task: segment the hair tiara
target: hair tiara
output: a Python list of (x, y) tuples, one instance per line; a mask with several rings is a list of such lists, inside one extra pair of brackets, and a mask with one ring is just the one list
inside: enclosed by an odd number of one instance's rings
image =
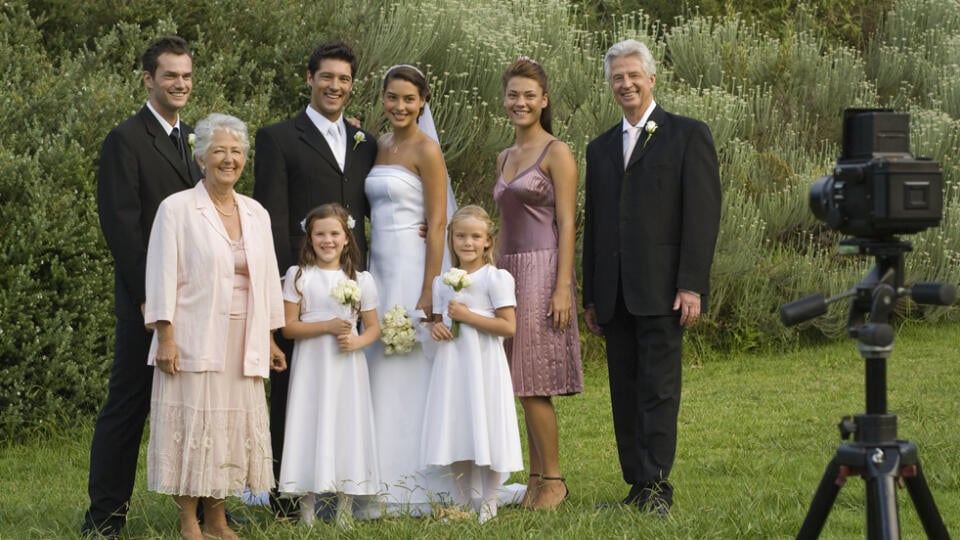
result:
[(542, 67), (539, 62), (525, 55), (522, 55), (517, 58), (517, 61), (527, 61), (537, 66), (542, 68)]
[(420, 69), (413, 65), (409, 64), (397, 64), (392, 66), (387, 70), (385, 74), (385, 78), (394, 70), (398, 68), (403, 68), (403, 67), (412, 69), (422, 77), (426, 79), (425, 74)]

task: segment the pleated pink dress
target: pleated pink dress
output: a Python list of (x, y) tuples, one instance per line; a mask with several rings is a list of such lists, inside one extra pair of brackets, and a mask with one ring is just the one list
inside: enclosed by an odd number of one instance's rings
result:
[(583, 392), (583, 380), (576, 308), (575, 278), (571, 275), (571, 297), (573, 301), (570, 324), (565, 333), (553, 328), (552, 319), (548, 315), (551, 298), (557, 282), (558, 236), (553, 182), (539, 166), (554, 140), (547, 144), (535, 163), (507, 184), (501, 171), (494, 188), (494, 197), (500, 209), (500, 255), (497, 261), (498, 266), (510, 272), (516, 280), (517, 307), (516, 311), (517, 327), (516, 336), (504, 342), (513, 382), (514, 394), (518, 397), (568, 395)]

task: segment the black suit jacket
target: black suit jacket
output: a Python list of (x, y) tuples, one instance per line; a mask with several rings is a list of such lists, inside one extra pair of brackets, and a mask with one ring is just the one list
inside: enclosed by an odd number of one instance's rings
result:
[[(158, 120), (145, 105), (140, 111), (111, 130), (104, 141), (101, 149), (97, 190), (98, 215), (106, 241), (114, 260), (115, 274), (115, 311), (118, 318), (135, 319), (142, 317), (140, 305), (145, 301), (145, 269), (147, 245), (152, 224), (159, 205), (167, 196), (195, 185), (201, 176), (199, 166), (191, 159), (185, 164)], [(194, 130), (181, 121), (181, 129), (184, 139)]]
[[(366, 239), (364, 231), (364, 217), (369, 214), (369, 206), (364, 191), (365, 179), (375, 161), (377, 150), (377, 137), (346, 124), (347, 145), (346, 149), (345, 170), (341, 171), (329, 145), (304, 111), (291, 119), (262, 128), (257, 132), (254, 159), (255, 181), (253, 197), (267, 209), (271, 217), (276, 254), (281, 275), (291, 266), (297, 264), (304, 234), (300, 224), (310, 210), (324, 203), (338, 203), (345, 207), (355, 220), (354, 234), (364, 263), (366, 256)], [(357, 143), (354, 137), (359, 132), (363, 133), (364, 141)]]
[(710, 269), (719, 228), (721, 191), (717, 156), (709, 129), (703, 122), (669, 113), (657, 106), (649, 118), (659, 126), (651, 135), (642, 130), (625, 171), (623, 163), (623, 143), (622, 124), (618, 124), (589, 143), (586, 151), (585, 224), (583, 247), (583, 300), (585, 306), (594, 305), (600, 323), (610, 322), (616, 305), (618, 282), (622, 287), (623, 300), (629, 312), (637, 317), (670, 315), (678, 288), (701, 293), (703, 312), (707, 308)]

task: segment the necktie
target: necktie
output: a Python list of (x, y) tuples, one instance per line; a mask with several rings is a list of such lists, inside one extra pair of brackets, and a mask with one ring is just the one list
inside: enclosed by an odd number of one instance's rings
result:
[(344, 169), (345, 155), (345, 147), (341, 139), (339, 129), (336, 124), (332, 124), (328, 130), (328, 139), (330, 143), (332, 152), (342, 171)]
[(624, 156), (624, 166), (625, 168), (634, 149), (637, 142), (640, 127), (631, 125), (627, 129), (629, 139), (626, 142)]
[(170, 134), (170, 138), (174, 145), (181, 160), (186, 166), (187, 161), (179, 131), (178, 127), (174, 127)]

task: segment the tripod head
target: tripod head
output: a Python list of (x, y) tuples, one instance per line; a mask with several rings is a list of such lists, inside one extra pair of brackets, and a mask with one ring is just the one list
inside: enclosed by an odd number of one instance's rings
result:
[(859, 352), (867, 362), (867, 414), (886, 414), (886, 364), (880, 360), (888, 358), (893, 349), (894, 331), (889, 319), (899, 297), (908, 296), (919, 304), (934, 305), (950, 305), (956, 302), (957, 293), (955, 285), (935, 282), (918, 283), (909, 288), (903, 287), (904, 264), (904, 254), (912, 250), (912, 243), (892, 237), (881, 239), (868, 239), (858, 238), (842, 240), (840, 244), (840, 253), (844, 255), (867, 255), (875, 257), (876, 263), (859, 284), (835, 297), (826, 298), (821, 294), (812, 295), (780, 306), (780, 318), (784, 325), (791, 326), (824, 314), (829, 304), (847, 298), (851, 298), (847, 330), (850, 337), (857, 339)]

